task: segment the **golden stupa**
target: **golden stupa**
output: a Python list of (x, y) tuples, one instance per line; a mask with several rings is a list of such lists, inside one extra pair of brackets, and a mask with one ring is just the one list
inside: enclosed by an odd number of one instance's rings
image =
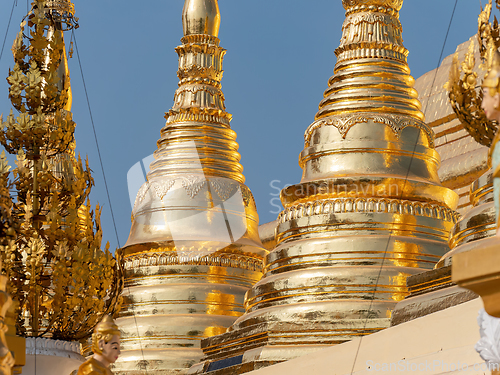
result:
[(258, 235), (258, 218), (252, 193), (245, 185), (235, 132), (229, 126), (231, 115), (225, 111), (223, 94), (221, 90), (222, 62), (225, 50), (219, 46), (218, 34), (220, 17), (217, 0), (186, 0), (182, 16), (184, 36), (176, 50), (179, 56), (179, 87), (175, 94), (173, 107), (166, 115), (167, 122), (162, 130), (146, 182), (138, 192), (132, 214), (132, 224), (128, 241), (122, 250), (125, 262), (125, 276), (124, 303), (117, 323), (122, 331), (122, 354), (115, 366), (114, 372), (130, 374), (180, 373), (201, 359), (200, 339), (222, 333), (244, 312), (244, 293), (262, 277), (262, 261), (267, 252), (263, 247)]
[(265, 258), (264, 276), (247, 294), (245, 301), (246, 313), (233, 324), (227, 333), (204, 340), (202, 344), (205, 355), (205, 361), (191, 368), (190, 373), (236, 374), (295, 357), (328, 345), (336, 344), (389, 327), (392, 308), (407, 295), (406, 277), (431, 268), (448, 249), (448, 235), (457, 220), (457, 194), (450, 189), (442, 186), (437, 173), (440, 159), (434, 148), (434, 133), (425, 121), (406, 59), (408, 52), (403, 45), (399, 12), (404, 0), (342, 0), (346, 13), (340, 45), (335, 51), (338, 59), (314, 122), (306, 129), (304, 150), (300, 154), (299, 163), (303, 170), (301, 183), (282, 189), (280, 197), (285, 210), (279, 215), (275, 235), (277, 245)]

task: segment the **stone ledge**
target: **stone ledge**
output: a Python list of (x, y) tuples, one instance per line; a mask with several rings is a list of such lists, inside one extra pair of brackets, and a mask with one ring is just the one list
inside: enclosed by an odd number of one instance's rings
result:
[(495, 236), (481, 241), (481, 248), (476, 248), (470, 251), (457, 254), (453, 256), (452, 265), (452, 281), (462, 287), (471, 290), (481, 296), (486, 311), (489, 315), (500, 318), (500, 237)]

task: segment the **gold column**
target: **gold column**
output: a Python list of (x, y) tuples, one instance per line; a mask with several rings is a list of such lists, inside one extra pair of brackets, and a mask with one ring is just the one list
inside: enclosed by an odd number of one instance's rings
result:
[(267, 254), (258, 237), (258, 218), (252, 193), (245, 185), (235, 132), (229, 126), (231, 115), (226, 112), (221, 87), (223, 57), (226, 51), (219, 46), (218, 33), (220, 17), (217, 0), (186, 0), (182, 17), (184, 29), (182, 45), (176, 48), (179, 58), (179, 86), (175, 94), (173, 107), (166, 115), (166, 124), (161, 133), (145, 184), (139, 190), (132, 213), (132, 225), (128, 241), (122, 250), (125, 258), (125, 275), (124, 302), (117, 324), (122, 331), (122, 353), (114, 369), (117, 373), (180, 374), (201, 359), (200, 339), (224, 332), (244, 311), (244, 294), (262, 275), (262, 259)]
[[(441, 186), (437, 173), (440, 159), (434, 148), (434, 134), (426, 124), (406, 59), (408, 51), (403, 47), (399, 12), (404, 0), (342, 0), (346, 13), (340, 45), (336, 50), (337, 62), (314, 121), (305, 131), (305, 146), (298, 159), (303, 171), (301, 183), (282, 189), (281, 195), (284, 211), (279, 215), (276, 231), (277, 245), (265, 259), (264, 276), (247, 294), (245, 302), (246, 313), (235, 322), (228, 333), (204, 340), (202, 345), (210, 365), (201, 364), (190, 369), (192, 374), (208, 370), (214, 374), (235, 374), (303, 354), (308, 350), (342, 342), (389, 327), (393, 306), (407, 295), (406, 277), (431, 268), (448, 249), (448, 235), (457, 219), (456, 208), (458, 197), (452, 190)], [(224, 365), (222, 359), (244, 353), (237, 371), (235, 367), (220, 370)], [(266, 346), (259, 350), (246, 351), (257, 346)]]

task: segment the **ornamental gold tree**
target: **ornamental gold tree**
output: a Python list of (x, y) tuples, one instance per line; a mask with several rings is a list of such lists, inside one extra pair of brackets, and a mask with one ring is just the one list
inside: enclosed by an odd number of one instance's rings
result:
[[(475, 141), (485, 146), (490, 147), (497, 131), (498, 123), (487, 119), (481, 107), (483, 97), (483, 93), (481, 89), (482, 81), (478, 82), (478, 74), (475, 68), (476, 63), (475, 54), (475, 43), (472, 41), (466, 54), (463, 61), (459, 64), (458, 53), (454, 55), (452, 66), (450, 70), (449, 79), (445, 86), (448, 91), (450, 103), (455, 113), (467, 132), (473, 137)], [(482, 63), (479, 67), (480, 70), (488, 71), (491, 65), (492, 52), (500, 47), (500, 27), (496, 16), (492, 24), (490, 21), (492, 6), (492, 0), (490, 0), (478, 17), (478, 31), (477, 36), (479, 47), (479, 52)], [(496, 4), (496, 8), (500, 10), (500, 0), (495, 0)]]
[[(11, 293), (17, 304), (17, 333), (23, 336), (40, 337), (69, 340), (86, 338), (105, 314), (112, 314), (117, 306), (122, 285), (120, 261), (114, 259), (108, 248), (101, 250), (102, 231), (100, 225), (100, 207), (90, 210), (88, 198), (93, 182), (87, 160), (84, 166), (80, 157), (75, 159), (74, 124), (71, 112), (71, 93), (63, 31), (77, 26), (73, 5), (69, 0), (35, 0), (30, 11), (21, 24), (21, 28), (12, 48), (15, 64), (7, 79), (10, 85), (9, 96), (17, 114), (12, 111), (1, 123), (0, 141), (8, 152), (17, 155), (16, 167), (13, 171), (14, 196), (11, 202), (5, 198), (5, 189), (0, 191), (0, 210), (10, 213), (19, 226), (8, 229), (10, 237), (4, 236), (2, 251), (5, 272), (10, 279)], [(7, 179), (5, 168), (0, 168), (2, 178)]]

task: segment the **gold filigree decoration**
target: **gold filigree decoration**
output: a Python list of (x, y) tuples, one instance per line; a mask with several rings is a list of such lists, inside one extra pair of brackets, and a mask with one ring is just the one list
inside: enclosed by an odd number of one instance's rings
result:
[(162, 180), (158, 181), (151, 182), (151, 185), (154, 189), (158, 197), (162, 200), (175, 183), (175, 179), (171, 178), (172, 179), (164, 178)]
[[(157, 266), (188, 265), (201, 265), (212, 266), (231, 267), (250, 270), (258, 272), (262, 272), (263, 264), (263, 260), (258, 257), (249, 257), (244, 255), (220, 253), (214, 254), (212, 248), (202, 249), (193, 249), (192, 253), (189, 250), (165, 248), (159, 248), (152, 252), (143, 253), (139, 254), (135, 254), (125, 257), (125, 269), (130, 270), (135, 268)], [(209, 254), (207, 255), (199, 255), (202, 254)]]
[(44, 5), (46, 9), (50, 10), (49, 14), (52, 20), (52, 21), (59, 22), (65, 26), (64, 31), (79, 28), (78, 22), (78, 18), (74, 16), (75, 11), (73, 3), (69, 0), (45, 0)]
[(147, 193), (150, 188), (151, 187), (149, 182), (147, 182), (143, 184), (137, 193), (136, 197), (135, 204), (134, 206), (143, 201)]
[(217, 194), (221, 200), (225, 201), (235, 194), (235, 193), (241, 185), (234, 181), (218, 179), (219, 180), (210, 180), (210, 185)]
[(252, 193), (250, 189), (244, 185), (241, 185), (241, 188), (242, 196), (246, 206), (251, 206), (255, 207), (255, 200)]
[(379, 198), (360, 199), (340, 198), (335, 199), (326, 199), (308, 203), (303, 203), (285, 208), (278, 216), (278, 223), (284, 223), (288, 221), (315, 215), (350, 213), (395, 213), (429, 217), (450, 222), (455, 223), (459, 220), (460, 215), (447, 207), (436, 204), (430, 203), (402, 200)]
[(137, 194), (134, 207), (143, 202), (149, 191), (154, 191), (157, 197), (162, 200), (173, 186), (177, 180), (181, 180), (182, 185), (190, 198), (194, 198), (201, 190), (205, 185), (207, 180), (209, 181), (210, 187), (222, 201), (225, 201), (234, 195), (239, 188), (241, 189), (241, 195), (246, 206), (250, 204), (255, 204), (251, 191), (243, 185), (233, 180), (207, 178), (204, 176), (192, 176), (180, 176), (172, 178), (163, 178), (158, 181), (147, 182), (142, 185)]
[[(76, 340), (87, 337), (104, 314), (112, 313), (118, 308), (123, 284), (121, 262), (118, 252), (116, 261), (109, 251), (109, 244), (103, 252), (100, 248), (102, 239), (99, 205), (93, 211), (87, 198), (93, 183), (88, 161), (83, 165), (81, 158), (75, 159), (73, 150), (75, 125), (69, 110), (65, 110), (68, 98), (69, 76), (61, 77), (59, 71), (65, 60), (63, 35), (53, 9), (45, 7), (46, 2), (35, 0), (14, 43), (13, 50), (15, 66), (9, 73), (9, 96), (13, 105), (20, 113), (16, 118), (12, 113), (2, 125), (0, 140), (8, 152), (17, 154), (16, 167), (13, 171), (16, 199), (2, 208), (9, 208), (13, 219), (19, 223), (12, 238), (4, 237), (0, 249), (4, 271), (11, 280), (10, 291), (16, 303), (16, 332), (22, 336), (43, 337), (66, 340)], [(6, 165), (0, 156), (0, 171), (7, 173)]]
[(386, 14), (368, 13), (363, 13), (359, 14), (354, 14), (346, 18), (343, 25), (343, 34), (339, 46), (336, 51), (337, 54), (353, 47), (348, 44), (369, 43), (376, 43), (376, 47), (371, 48), (384, 48), (407, 54), (409, 52), (403, 47), (402, 32), (402, 26), (400, 22), (397, 18)]
[(189, 197), (193, 199), (198, 193), (205, 185), (207, 180), (205, 176), (187, 175), (189, 176), (184, 176), (180, 177), (182, 185), (186, 191)]
[(414, 127), (420, 129), (426, 134), (430, 147), (434, 149), (434, 135), (433, 130), (428, 127), (425, 123), (412, 117), (406, 116), (389, 114), (381, 115), (376, 115), (365, 113), (360, 113), (341, 116), (330, 117), (330, 118), (318, 120), (311, 124), (306, 130), (304, 135), (306, 147), (310, 147), (310, 144), (313, 132), (317, 129), (323, 126), (333, 126), (337, 128), (343, 139), (345, 139), (349, 131), (354, 125), (370, 121), (389, 126), (397, 138), (399, 138), (403, 130), (407, 127)]
[[(220, 81), (223, 74), (221, 70), (217, 70), (212, 66), (208, 67), (201, 67), (197, 65), (191, 65), (182, 68), (178, 70), (177, 75), (181, 81), (187, 78), (192, 77), (196, 77), (208, 79), (211, 79), (215, 81)], [(218, 86), (220, 87), (220, 83)], [(218, 83), (220, 82), (215, 82)]]
[(228, 128), (230, 127), (230, 123), (232, 115), (226, 112), (219, 109), (207, 108), (200, 108), (196, 111), (192, 108), (180, 108), (178, 109), (172, 109), (165, 113), (164, 117), (167, 121), (167, 124), (172, 124), (174, 123), (187, 121), (194, 122), (203, 122), (219, 124), (223, 125)]
[[(448, 81), (444, 87), (448, 92), (449, 101), (455, 113), (467, 132), (471, 135), (476, 142), (485, 146), (490, 147), (496, 134), (498, 124), (487, 119), (485, 114), (481, 107), (483, 98), (483, 93), (481, 89), (482, 81), (478, 83), (478, 75), (475, 69), (476, 62), (475, 55), (475, 46), (474, 41), (471, 41), (468, 51), (465, 56), (464, 60), (459, 65), (458, 56), (458, 52), (454, 55)], [(478, 17), (478, 30), (479, 52), (483, 63), (478, 68), (488, 70), (491, 63), (491, 52), (500, 47), (500, 30), (496, 16), (492, 25), (489, 21), (491, 15), (492, 5), (492, 1), (490, 0)], [(497, 8), (499, 8), (500, 1), (497, 0)]]
[(370, 7), (390, 7), (398, 11), (401, 9), (404, 0), (341, 0), (345, 10), (355, 7), (359, 7), (361, 11), (362, 9)]

